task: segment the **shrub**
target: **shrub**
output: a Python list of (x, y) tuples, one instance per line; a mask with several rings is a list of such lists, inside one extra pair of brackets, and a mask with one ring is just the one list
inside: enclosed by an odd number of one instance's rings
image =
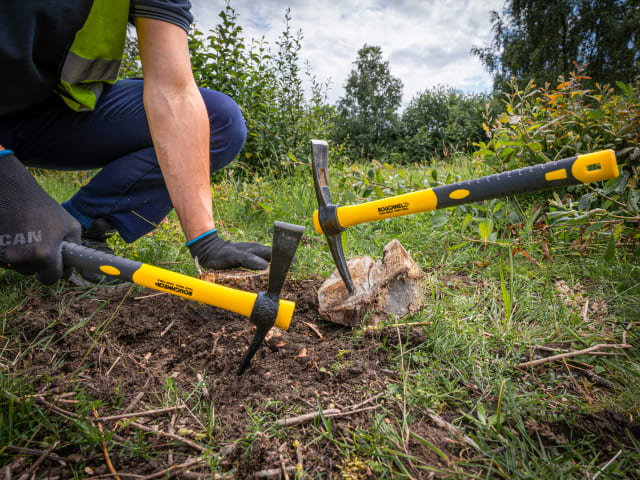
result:
[(404, 140), (399, 146), (401, 151), (406, 154), (406, 160), (413, 162), (429, 162), (433, 156), (442, 156), (447, 150), (464, 151), (471, 147), (473, 142), (477, 142), (483, 139), (482, 115), (485, 105), (490, 99), (484, 94), (466, 94), (449, 87), (439, 86), (431, 89), (427, 89), (417, 95), (412, 99), (402, 115), (401, 127)]
[(509, 83), (509, 90), (503, 96), (506, 111), (491, 120), (491, 112), (485, 112), (483, 127), (488, 137), (487, 141), (473, 144), (478, 148), (473, 157), (497, 171), (512, 169), (604, 149), (614, 149), (622, 172), (619, 177), (602, 184), (570, 186), (563, 192), (555, 191), (546, 220), (550, 226), (580, 225), (580, 242), (591, 243), (601, 237), (607, 242), (607, 255), (612, 255), (616, 247), (626, 246), (628, 251), (638, 253), (635, 248), (639, 235), (639, 204), (638, 179), (640, 157), (640, 79), (628, 84), (617, 82), (618, 91), (610, 85), (595, 84), (590, 87), (585, 86), (590, 78), (582, 74), (584, 70), (576, 65), (576, 71), (571, 73), (568, 80), (560, 76), (558, 85), (552, 89), (549, 84), (539, 88), (531, 81), (522, 89), (514, 78)]

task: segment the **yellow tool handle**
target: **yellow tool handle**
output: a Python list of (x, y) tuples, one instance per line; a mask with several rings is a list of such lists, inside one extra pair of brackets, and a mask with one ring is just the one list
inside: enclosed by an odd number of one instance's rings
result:
[[(71, 265), (78, 268), (106, 274), (145, 287), (179, 296), (237, 313), (246, 317), (250, 317), (258, 294), (243, 291), (205, 281), (158, 267), (127, 259), (68, 242), (63, 242), (63, 260), (66, 265)], [(280, 299), (275, 325), (285, 330), (289, 327), (296, 303)]]
[[(470, 180), (391, 197), (357, 205), (338, 207), (336, 212), (339, 225), (344, 228), (363, 223), (469, 203), (481, 201), (512, 194), (527, 193), (548, 189), (615, 178), (619, 175), (614, 150), (604, 150), (591, 153)], [(317, 209), (312, 216), (317, 233), (323, 233)]]

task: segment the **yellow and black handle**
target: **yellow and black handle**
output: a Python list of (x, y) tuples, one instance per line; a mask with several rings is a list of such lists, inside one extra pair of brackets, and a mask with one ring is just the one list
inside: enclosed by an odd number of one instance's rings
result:
[[(506, 195), (526, 193), (578, 184), (611, 179), (619, 176), (614, 150), (604, 150), (596, 152), (564, 159), (448, 185), (436, 187), (361, 204), (348, 206), (335, 206), (338, 227), (345, 228), (359, 224), (388, 218), (413, 214), (448, 207), (491, 199)], [(317, 209), (312, 216), (317, 233), (325, 233)]]
[[(249, 318), (251, 317), (258, 294), (243, 291), (208, 282), (168, 270), (106, 253), (69, 242), (63, 242), (62, 249), (63, 260), (66, 265), (70, 265), (80, 270), (100, 272), (106, 275), (134, 283), (141, 286), (200, 302), (234, 312)], [(288, 329), (294, 312), (295, 302), (279, 299), (279, 305), (274, 325), (284, 329)]]

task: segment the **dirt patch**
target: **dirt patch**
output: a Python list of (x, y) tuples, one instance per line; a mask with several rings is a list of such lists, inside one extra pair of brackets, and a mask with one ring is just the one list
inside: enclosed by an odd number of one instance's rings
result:
[[(397, 332), (372, 331), (355, 338), (351, 329), (324, 322), (317, 316), (317, 290), (322, 280), (315, 279), (285, 284), (283, 297), (297, 302), (290, 330), (277, 332), (269, 340), (270, 347), (262, 347), (243, 376), (237, 378), (236, 371), (253, 335), (253, 327), (246, 318), (223, 310), (136, 288), (123, 288), (43, 294), (28, 294), (28, 300), (11, 321), (29, 343), (46, 338), (47, 349), (34, 348), (21, 367), (30, 372), (38, 372), (33, 377), (36, 390), (50, 377), (48, 394), (82, 390), (102, 401), (99, 415), (116, 414), (142, 393), (142, 399), (133, 410), (140, 411), (158, 407), (174, 388), (195, 413), (181, 412), (175, 426), (175, 431), (224, 451), (223, 465), (236, 471), (239, 478), (250, 478), (256, 471), (279, 467), (283, 461), (295, 466), (297, 455), (303, 454), (305, 471), (333, 474), (340, 473), (339, 455), (334, 444), (319, 437), (318, 427), (308, 423), (289, 428), (274, 435), (269, 432), (275, 420), (317, 410), (318, 406), (345, 410), (387, 390), (387, 384), (398, 380), (399, 376), (390, 366), (391, 348), (379, 348), (384, 338), (386, 346), (398, 343)], [(372, 429), (376, 410), (399, 414), (396, 406), (380, 398), (369, 401), (358, 413), (331, 419), (336, 435), (350, 440), (354, 431)], [(111, 460), (118, 471), (146, 474), (168, 466), (166, 454), (156, 455), (156, 459), (142, 465), (138, 457), (128, 458), (124, 451)], [(415, 429), (447, 453), (450, 444), (449, 435), (419, 419)], [(214, 410), (216, 424), (212, 436), (203, 441), (202, 409), (209, 401)], [(435, 467), (443, 467), (443, 459), (421, 446), (411, 453)], [(409, 346), (420, 344), (426, 339), (418, 327), (407, 338), (404, 332), (401, 340)], [(170, 413), (149, 419), (147, 425), (168, 431)], [(177, 449), (165, 438), (158, 438), (157, 449), (195, 454), (184, 446)], [(97, 451), (95, 472), (105, 463)], [(123, 437), (132, 436), (131, 428), (118, 430)], [(58, 455), (74, 455), (75, 451), (56, 450)], [(303, 447), (293, 448), (293, 440), (298, 440)]]

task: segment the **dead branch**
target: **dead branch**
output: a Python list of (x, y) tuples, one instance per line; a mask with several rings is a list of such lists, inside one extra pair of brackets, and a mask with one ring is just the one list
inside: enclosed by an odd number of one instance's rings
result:
[(347, 408), (346, 410), (350, 411), (352, 410), (356, 410), (361, 407), (371, 402), (384, 395), (385, 394), (381, 392), (368, 398), (365, 400), (357, 404)]
[[(276, 424), (282, 426), (290, 426), (310, 421), (320, 416), (320, 411), (316, 411), (298, 416), (280, 419), (276, 421)], [(329, 409), (321, 411), (325, 417), (332, 414), (339, 414), (341, 410), (335, 409)]]
[(155, 430), (151, 428), (133, 421), (128, 424), (139, 429), (159, 436), (172, 439), (178, 441), (187, 445), (201, 452), (206, 452), (207, 449), (196, 443), (181, 436), (176, 434), (172, 434), (159, 430)]
[(96, 420), (104, 422), (118, 420), (135, 417), (153, 416), (154, 415), (170, 412), (175, 412), (173, 411), (184, 409), (185, 407), (186, 406), (182, 405), (177, 406), (164, 408), (140, 412), (128, 413), (110, 416), (98, 417), (97, 416)]
[[(102, 434), (101, 443), (106, 464), (110, 472), (116, 480), (121, 480), (114, 468), (109, 456), (105, 441), (104, 440), (104, 435), (102, 423), (98, 420), (98, 428), (101, 434)], [(93, 413), (95, 418), (98, 419), (98, 414), (95, 408), (93, 408)]]
[(531, 361), (520, 363), (517, 368), (522, 368), (539, 365), (545, 363), (561, 359), (573, 357), (590, 353), (599, 350), (607, 348), (620, 349), (632, 348), (632, 346), (628, 344), (598, 344), (582, 350), (567, 352), (560, 354)]
[(158, 478), (169, 478), (183, 471), (192, 467), (204, 463), (203, 459), (197, 458), (199, 459), (192, 459), (188, 461), (178, 465), (173, 465), (170, 467), (161, 471), (139, 478), (138, 480), (152, 480)]
[[(37, 449), (22, 447), (15, 446), (10, 444), (5, 446), (6, 451), (13, 451), (19, 454), (24, 454), (28, 455), (39, 456), (46, 452), (45, 451)], [(49, 458), (65, 465), (70, 461), (64, 457), (62, 457), (53, 453), (49, 453)]]
[(43, 452), (40, 456), (34, 463), (18, 480), (27, 480), (39, 467), (49, 456), (56, 447), (58, 446), (59, 442), (55, 441), (47, 450)]
[[(254, 475), (256, 479), (265, 479), (280, 478), (283, 472), (282, 468), (278, 468), (276, 469), (268, 469), (256, 472)], [(290, 473), (295, 473), (295, 467), (286, 467), (284, 470)]]
[(175, 323), (175, 319), (173, 319), (165, 328), (160, 334), (160, 337), (163, 337), (171, 328)]
[(455, 426), (445, 420), (440, 416), (430, 409), (426, 409), (427, 413), (429, 417), (436, 425), (452, 434), (453, 436), (480, 452), (483, 450), (478, 446), (476, 442), (469, 437), (465, 435)]

